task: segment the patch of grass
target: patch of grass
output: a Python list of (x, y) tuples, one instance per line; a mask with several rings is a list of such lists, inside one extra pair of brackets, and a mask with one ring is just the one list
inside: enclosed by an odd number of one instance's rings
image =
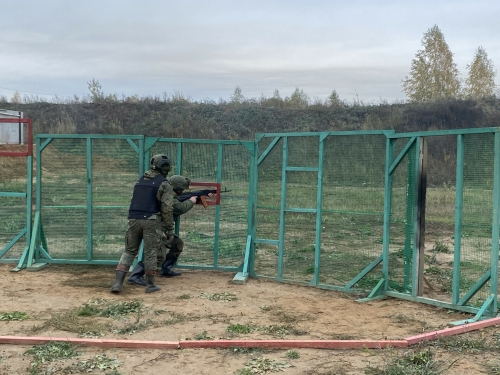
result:
[(309, 246), (308, 246), (304, 248), (303, 248), (296, 250), (300, 253), (314, 253), (315, 251), (315, 245), (311, 245)]
[(188, 294), (185, 294), (178, 296), (177, 299), (189, 299), (192, 297)]
[(56, 360), (67, 359), (72, 358), (79, 355), (72, 344), (65, 342), (52, 342), (42, 345), (37, 345), (26, 351), (25, 354), (32, 355), (34, 360), (30, 364), (29, 373), (33, 375), (48, 372), (42, 372), (47, 365), (49, 363)]
[(242, 334), (246, 334), (250, 333), (255, 330), (255, 329), (256, 328), (249, 324), (241, 325), (243, 324), (230, 324), (226, 329), (227, 332), (231, 333)]
[(302, 272), (307, 275), (310, 274), (314, 274), (315, 268), (314, 266), (309, 266)]
[(14, 312), (9, 312), (1, 313), (0, 316), (0, 320), (7, 321), (20, 321), (25, 320), (30, 318), (27, 313), (18, 311), (12, 311)]
[(293, 350), (289, 350), (285, 353), (285, 357), (289, 359), (296, 359), (300, 358), (300, 354), (297, 351)]
[(77, 315), (80, 316), (94, 316), (99, 314), (101, 310), (96, 307), (91, 305), (85, 305), (78, 311)]
[(494, 349), (495, 347), (488, 344), (484, 337), (480, 338), (467, 337), (467, 336), (463, 335), (459, 336), (442, 337), (437, 340), (428, 343), (427, 345), (434, 347), (441, 348), (450, 351), (464, 352), (471, 353), (476, 353), (481, 351), (486, 350)]
[(227, 302), (234, 301), (238, 300), (238, 299), (234, 293), (225, 292), (219, 293), (210, 294), (204, 293), (203, 292), (199, 294), (200, 298), (206, 298), (212, 301)]
[(449, 247), (445, 244), (438, 240), (435, 243), (435, 244), (432, 249), (432, 252), (435, 253), (451, 253), (451, 251)]
[(402, 355), (394, 351), (390, 352), (389, 360), (385, 360), (385, 365), (383, 369), (376, 367), (368, 366), (365, 370), (365, 374), (376, 375), (437, 375), (443, 373), (444, 370), (442, 362), (435, 361), (433, 353), (429, 350), (415, 351), (409, 351), (402, 354)]
[(106, 307), (100, 311), (99, 315), (101, 316), (115, 318), (126, 315), (135, 313), (136, 314), (140, 314), (145, 308), (143, 303), (139, 301), (126, 301), (124, 302), (120, 302), (112, 304)]
[(280, 361), (261, 357), (257, 357), (252, 359), (245, 364), (245, 368), (238, 371), (237, 374), (240, 375), (244, 375), (263, 374), (271, 372), (282, 372), (286, 368), (290, 367), (292, 366), (285, 361)]
[(171, 314), (171, 318), (167, 319), (162, 322), (163, 325), (173, 325), (179, 323), (190, 321), (194, 321), (202, 319), (200, 318), (202, 317), (195, 315), (181, 314), (173, 312), (169, 312), (170, 316)]
[(203, 331), (202, 333), (198, 334), (197, 333), (194, 337), (195, 340), (211, 340), (215, 337), (209, 335), (207, 332), (208, 331)]
[(297, 330), (297, 329), (290, 325), (271, 325), (267, 326), (264, 326), (257, 329), (265, 334), (269, 334), (278, 337), (283, 337), (287, 335), (305, 335), (309, 333), (305, 331), (303, 331)]
[(83, 335), (90, 333), (97, 335), (102, 335), (107, 329), (107, 325), (94, 321), (88, 318), (82, 319), (78, 316), (79, 309), (72, 309), (74, 310), (65, 311), (61, 313), (56, 313), (52, 314), (51, 318), (46, 321), (41, 325), (32, 327), (31, 332), (39, 332), (49, 328), (62, 331), (73, 332)]
[(483, 364), (483, 366), (487, 371), (488, 374), (493, 375), (500, 375), (500, 361), (498, 360), (495, 362), (491, 363)]
[(107, 372), (106, 375), (111, 374), (118, 375), (117, 369), (119, 366), (119, 361), (115, 358), (109, 358), (104, 354), (99, 354), (93, 358), (79, 361), (70, 366), (61, 370), (65, 374), (74, 374), (89, 373), (95, 370), (105, 371), (108, 370), (112, 370), (112, 372)]

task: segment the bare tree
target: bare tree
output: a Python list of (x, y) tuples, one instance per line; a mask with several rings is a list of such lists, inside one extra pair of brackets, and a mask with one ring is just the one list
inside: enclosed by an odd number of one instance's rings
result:
[(490, 97), (495, 95), (495, 80), (496, 72), (492, 60), (488, 58), (487, 54), (483, 47), (479, 46), (477, 49), (472, 63), (467, 65), (468, 75), (467, 79), (465, 80), (464, 95), (466, 98), (477, 99), (484, 97)]
[(424, 101), (441, 98), (457, 98), (460, 94), (460, 86), (461, 84), (457, 67), (453, 60), (453, 55), (446, 42), (443, 34), (436, 24), (426, 32), (422, 40), (423, 49), (418, 51), (415, 57), (412, 61), (410, 74), (403, 81), (402, 86), (404, 91), (411, 101)]

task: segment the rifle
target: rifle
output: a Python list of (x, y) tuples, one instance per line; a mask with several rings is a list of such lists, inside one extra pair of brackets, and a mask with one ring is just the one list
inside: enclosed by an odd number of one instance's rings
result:
[[(203, 189), (205, 190), (189, 191), (184, 193), (178, 196), (178, 200), (181, 202), (185, 201), (189, 199), (193, 196), (197, 198), (196, 204), (201, 204), (206, 208), (208, 207), (208, 203), (207, 203), (206, 199), (210, 193), (215, 194), (217, 194), (217, 189)], [(226, 188), (222, 191), (219, 192), (224, 193), (232, 191)]]

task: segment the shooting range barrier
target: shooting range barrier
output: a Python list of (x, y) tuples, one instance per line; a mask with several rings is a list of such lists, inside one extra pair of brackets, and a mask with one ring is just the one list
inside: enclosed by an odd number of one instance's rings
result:
[[(17, 261), (17, 269), (53, 263), (116, 264), (123, 249), (132, 186), (148, 166), (150, 156), (163, 152), (173, 160), (173, 173), (186, 175), (202, 186), (218, 186), (231, 191), (221, 194), (219, 203), (206, 209), (199, 205), (182, 217), (176, 229), (187, 245), (179, 260), (179, 268), (206, 269), (236, 272), (234, 283), (243, 283), (247, 277), (263, 277), (285, 282), (343, 291), (365, 291), (369, 295), (364, 300), (390, 296), (476, 314), (471, 322), (496, 315), (498, 291), (498, 252), (500, 216), (500, 134), (497, 128), (400, 133), (392, 131), (365, 131), (257, 134), (254, 141), (220, 141), (108, 135), (59, 135), (41, 134), (36, 136), (36, 203), (31, 234), (26, 223), (27, 247), (14, 258), (4, 258), (10, 247), (2, 251), (0, 261)], [(31, 219), (30, 184), (32, 165), (27, 162), (26, 190), (15, 194), (24, 194), (26, 216)], [(0, 193), (2, 214), (8, 218), (13, 211), (5, 193)], [(0, 191), (13, 182), (1, 178)], [(3, 241), (10, 234), (1, 226), (0, 237)]]

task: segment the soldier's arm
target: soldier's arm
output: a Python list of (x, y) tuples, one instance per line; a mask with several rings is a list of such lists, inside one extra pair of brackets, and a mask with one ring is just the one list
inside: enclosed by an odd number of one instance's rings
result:
[(181, 202), (176, 198), (178, 197), (174, 197), (173, 206), (173, 211), (174, 215), (181, 215), (187, 212), (192, 209), (194, 205), (193, 201), (189, 199), (182, 202)]

